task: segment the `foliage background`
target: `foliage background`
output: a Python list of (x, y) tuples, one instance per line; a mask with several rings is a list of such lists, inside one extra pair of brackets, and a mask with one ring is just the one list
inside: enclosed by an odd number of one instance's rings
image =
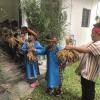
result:
[(67, 14), (63, 13), (62, 4), (62, 0), (29, 0), (31, 1), (27, 0), (23, 0), (22, 3), (22, 10), (26, 13), (28, 25), (35, 31), (40, 33), (40, 41), (44, 44), (43, 40), (44, 40), (46, 34), (52, 32), (56, 35), (59, 41), (62, 39), (64, 32), (64, 30), (66, 23), (65, 23), (67, 19)]

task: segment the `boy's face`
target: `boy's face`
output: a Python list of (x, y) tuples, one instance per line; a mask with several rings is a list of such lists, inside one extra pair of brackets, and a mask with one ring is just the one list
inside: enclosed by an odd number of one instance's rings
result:
[(100, 41), (100, 33), (98, 33), (92, 32), (91, 37), (94, 42), (99, 41)]
[(57, 38), (53, 38), (54, 41), (51, 41), (47, 42), (48, 46), (53, 46), (57, 44)]
[(54, 44), (55, 43), (51, 41), (51, 42), (46, 43), (49, 45), (47, 46), (53, 46)]
[(27, 34), (27, 30), (25, 29), (21, 29), (21, 32), (25, 34), (26, 32)]
[(25, 34), (21, 34), (21, 38), (24, 39), (25, 39)]

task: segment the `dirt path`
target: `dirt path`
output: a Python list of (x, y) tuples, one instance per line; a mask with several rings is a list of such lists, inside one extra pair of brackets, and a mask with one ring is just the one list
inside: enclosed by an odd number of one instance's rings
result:
[[(24, 80), (22, 80), (22, 74), (23, 76), (22, 72), (18, 69), (19, 64), (15, 63), (9, 56), (5, 51), (0, 48), (0, 100), (21, 100), (19, 99), (29, 95), (33, 90), (28, 83)], [(45, 66), (43, 65), (41, 66), (40, 67), (40, 71), (42, 75), (45, 73), (46, 68), (42, 66)]]

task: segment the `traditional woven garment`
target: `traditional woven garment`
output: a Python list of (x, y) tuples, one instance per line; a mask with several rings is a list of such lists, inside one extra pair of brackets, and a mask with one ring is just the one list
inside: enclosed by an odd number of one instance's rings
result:
[[(60, 50), (57, 54), (57, 58), (59, 62), (62, 69), (64, 69), (66, 67), (66, 63), (73, 63), (77, 60), (79, 59), (79, 53), (77, 51), (73, 50), (67, 50), (64, 49)], [(70, 37), (66, 39), (66, 45), (73, 45), (73, 41), (71, 37)]]
[[(27, 59), (30, 61), (36, 61), (36, 57), (35, 52), (31, 51), (30, 50), (27, 54)], [(30, 49), (33, 47), (33, 43), (27, 42), (27, 46), (29, 50)]]
[(16, 47), (17, 41), (16, 43), (16, 38), (13, 36), (8, 39), (9, 46), (13, 48), (15, 45)]
[(21, 37), (17, 37), (19, 38), (15, 41), (18, 41), (18, 49), (21, 49), (23, 42), (22, 38)]

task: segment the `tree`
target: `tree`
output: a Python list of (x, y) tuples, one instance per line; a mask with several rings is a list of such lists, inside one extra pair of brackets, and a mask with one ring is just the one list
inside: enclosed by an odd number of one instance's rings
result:
[(31, 26), (34, 30), (39, 32), (40, 34), (40, 40), (42, 43), (44, 39), (46, 34), (50, 32), (53, 32), (58, 38), (58, 40), (62, 40), (61, 39), (63, 35), (64, 26), (67, 18), (66, 14), (63, 14), (62, 11), (62, 0), (40, 0), (42, 1), (38, 0), (24, 0), (22, 4), (22, 7), (25, 12), (27, 16), (27, 21), (30, 28)]

